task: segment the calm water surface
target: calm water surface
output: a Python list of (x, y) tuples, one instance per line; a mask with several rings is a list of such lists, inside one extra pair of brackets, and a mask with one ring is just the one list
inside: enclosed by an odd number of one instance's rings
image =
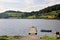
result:
[[(28, 31), (30, 27), (35, 26), (36, 27), (38, 31), (38, 35), (40, 36), (48, 34), (46, 35), (53, 35), (55, 31), (60, 31), (60, 20), (50, 20), (38, 19), (0, 19), (0, 35), (26, 35), (24, 36), (28, 35)], [(53, 32), (51, 33), (43, 33), (39, 31), (42, 29), (53, 30)]]

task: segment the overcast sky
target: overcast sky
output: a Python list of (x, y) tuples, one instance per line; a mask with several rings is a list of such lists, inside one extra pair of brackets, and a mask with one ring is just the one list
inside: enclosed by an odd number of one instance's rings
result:
[(8, 10), (12, 10), (21, 11), (26, 12), (24, 11), (28, 12), (33, 11), (37, 11), (49, 6), (57, 4), (60, 4), (60, 0), (0, 0), (0, 12), (2, 12)]

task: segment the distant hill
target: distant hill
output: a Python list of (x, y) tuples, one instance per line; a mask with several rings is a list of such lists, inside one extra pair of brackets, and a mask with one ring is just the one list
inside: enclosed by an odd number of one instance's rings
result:
[(0, 13), (0, 18), (11, 18), (24, 19), (60, 19), (60, 4), (55, 4), (57, 5), (50, 6), (41, 10), (38, 11), (26, 12), (17, 11), (9, 10), (2, 13)]
[(46, 8), (39, 11), (41, 14), (40, 18), (51, 19), (60, 19), (60, 4), (57, 4)]

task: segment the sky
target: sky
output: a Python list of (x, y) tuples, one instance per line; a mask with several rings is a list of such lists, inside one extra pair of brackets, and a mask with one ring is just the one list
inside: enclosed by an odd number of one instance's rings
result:
[(25, 12), (37, 11), (47, 7), (50, 6), (57, 4), (60, 4), (60, 0), (0, 0), (0, 12), (3, 12), (8, 10), (12, 10)]

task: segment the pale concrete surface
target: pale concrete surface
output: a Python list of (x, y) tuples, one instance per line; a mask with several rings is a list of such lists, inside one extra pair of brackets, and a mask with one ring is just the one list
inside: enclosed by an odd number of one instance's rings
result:
[(19, 40), (41, 40), (40, 37), (39, 37), (35, 35), (31, 35), (24, 37)]

